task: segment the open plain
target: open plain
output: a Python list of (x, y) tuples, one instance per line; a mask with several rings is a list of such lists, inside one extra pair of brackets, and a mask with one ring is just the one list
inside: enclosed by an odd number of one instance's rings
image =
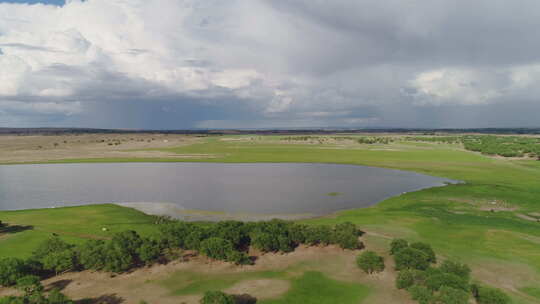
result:
[[(460, 143), (423, 142), (406, 139), (405, 135), (379, 135), (393, 139), (387, 143), (361, 144), (354, 138), (360, 135), (339, 134), (319, 136), (300, 141), (281, 136), (213, 136), (205, 137), (140, 134), (132, 135), (34, 136), (0, 136), (0, 163), (136, 162), (209, 162), (232, 163), (270, 162), (355, 164), (406, 170), (463, 181), (466, 183), (417, 191), (390, 198), (372, 207), (348, 210), (317, 218), (299, 221), (308, 225), (333, 224), (349, 221), (367, 233), (360, 238), (367, 248), (385, 257), (386, 267), (380, 274), (367, 275), (354, 266), (354, 257), (363, 250), (344, 250), (333, 247), (301, 247), (291, 253), (252, 253), (259, 258), (253, 266), (237, 266), (200, 257), (189, 257), (164, 265), (158, 265), (115, 276), (99, 272), (77, 272), (63, 274), (45, 281), (46, 286), (64, 283), (63, 291), (75, 299), (90, 298), (108, 303), (138, 303), (141, 299), (153, 303), (196, 303), (204, 290), (217, 289), (237, 294), (247, 293), (257, 298), (259, 303), (334, 303), (337, 295), (341, 296), (339, 303), (409, 303), (408, 292), (394, 288), (395, 272), (388, 251), (390, 241), (397, 237), (430, 243), (440, 259), (454, 259), (467, 263), (472, 269), (473, 281), (500, 288), (510, 295), (514, 303), (539, 303), (540, 269), (540, 162), (534, 159), (493, 157), (465, 150)], [(0, 211), (0, 220), (18, 229), (6, 229), (0, 236), (0, 257), (30, 256), (37, 244), (53, 234), (73, 243), (80, 243), (88, 239), (108, 239), (112, 233), (132, 229), (145, 236), (155, 233), (155, 218), (133, 209), (112, 205), (88, 206), (38, 210)], [(12, 289), (2, 288), (0, 294), (13, 293)], [(117, 146), (108, 142), (121, 142)]]

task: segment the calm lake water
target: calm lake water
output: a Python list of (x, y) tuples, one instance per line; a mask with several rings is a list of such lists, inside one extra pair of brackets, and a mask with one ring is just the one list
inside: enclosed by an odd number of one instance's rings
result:
[(55, 207), (97, 203), (107, 203), (140, 202), (173, 204), (179, 208), (236, 213), (271, 214), (296, 214), (307, 213), (320, 215), (338, 210), (370, 206), (388, 197), (424, 188), (443, 185), (451, 180), (409, 172), (354, 165), (269, 163), (244, 164), (197, 163), (116, 163), (112, 164), (49, 164), (0, 166), (0, 210)]

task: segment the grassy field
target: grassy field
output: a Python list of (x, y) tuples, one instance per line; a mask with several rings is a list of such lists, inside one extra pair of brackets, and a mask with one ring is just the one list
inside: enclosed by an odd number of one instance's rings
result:
[(284, 304), (293, 303), (316, 304), (331, 304), (336, 303), (349, 304), (360, 303), (369, 293), (369, 289), (364, 286), (352, 283), (341, 282), (330, 279), (320, 272), (309, 271), (293, 281), (290, 290), (282, 297), (278, 299), (260, 301), (261, 304)]
[(54, 234), (58, 235), (65, 240), (74, 243), (79, 243), (87, 239), (107, 239), (111, 234), (131, 229), (139, 231), (143, 235), (155, 232), (152, 217), (130, 208), (126, 208), (114, 205), (105, 204), (101, 205), (31, 210), (11, 211), (0, 211), (1, 220), (10, 224), (10, 229), (0, 236), (0, 258), (13, 256), (20, 257), (28, 257), (40, 242)]
[[(369, 239), (375, 244), (386, 245), (393, 236), (429, 242), (442, 257), (458, 258), (472, 266), (475, 280), (506, 289), (513, 298), (515, 303), (538, 303), (538, 287), (540, 283), (540, 224), (534, 215), (540, 213), (540, 161), (494, 158), (463, 150), (459, 145), (409, 142), (397, 142), (386, 145), (284, 143), (277, 137), (252, 138), (248, 136), (225, 137), (210, 137), (200, 143), (174, 148), (159, 149), (159, 151), (178, 154), (179, 158), (120, 158), (58, 160), (53, 162), (106, 162), (157, 161), (246, 162), (292, 162), (358, 164), (406, 170), (465, 181), (465, 184), (434, 188), (406, 194), (386, 200), (370, 208), (343, 211), (331, 216), (305, 221), (311, 224), (333, 224), (345, 221), (354, 222), (370, 233)], [(67, 238), (106, 237), (107, 233), (99, 231), (103, 225), (114, 231), (132, 227), (144, 231), (153, 230), (146, 217), (134, 211), (101, 209), (106, 208), (120, 208), (115, 206), (73, 208), (71, 216), (62, 217), (59, 210), (8, 212), (0, 212), (0, 220), (24, 225), (33, 225), (35, 229), (0, 237), (0, 256), (28, 253), (37, 240), (52, 232), (59, 233)], [(298, 288), (294, 288), (284, 297), (290, 301), (303, 292), (302, 284), (309, 284), (307, 277)], [(182, 158), (182, 155), (193, 155), (210, 154), (212, 158)], [(83, 224), (78, 221), (85, 217)]]

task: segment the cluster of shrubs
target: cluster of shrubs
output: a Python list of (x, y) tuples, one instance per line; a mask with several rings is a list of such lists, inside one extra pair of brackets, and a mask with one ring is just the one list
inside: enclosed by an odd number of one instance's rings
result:
[(368, 274), (371, 274), (375, 272), (381, 272), (385, 269), (384, 258), (376, 253), (372, 251), (365, 251), (357, 257), (356, 262), (358, 267)]
[(0, 298), (0, 304), (71, 304), (75, 303), (57, 289), (54, 289), (46, 294), (38, 276), (30, 275), (19, 278), (16, 282), (16, 288), (24, 294), (20, 296), (9, 296)]
[(452, 144), (459, 143), (463, 144), (464, 148), (470, 151), (480, 152), (489, 155), (496, 155), (506, 157), (522, 157), (526, 155), (540, 159), (540, 138), (529, 137), (509, 136), (479, 135), (470, 135), (466, 136), (444, 136), (422, 137), (406, 137), (406, 140), (412, 141), (433, 142), (447, 143)]
[(342, 141), (355, 141), (360, 144), (388, 144), (394, 141), (393, 139), (388, 137), (363, 137), (341, 136), (336, 136), (332, 137), (326, 136), (323, 137), (319, 136), (292, 136), (288, 137), (284, 137), (280, 140), (289, 141), (318, 141), (321, 143), (327, 140)]
[(237, 221), (224, 221), (213, 224), (205, 224), (176, 221), (166, 223), (160, 226), (160, 238), (159, 243), (168, 248), (178, 248), (196, 250), (213, 259), (229, 261), (239, 264), (247, 264), (252, 263), (246, 253), (250, 246), (263, 252), (291, 252), (296, 247), (301, 244), (316, 245), (320, 244), (325, 245), (336, 244), (345, 249), (358, 249), (364, 245), (357, 238), (363, 233), (350, 223), (343, 223), (332, 227), (323, 225), (315, 226), (309, 226), (281, 220), (272, 220), (270, 221), (245, 223)]
[(467, 136), (462, 139), (464, 146), (467, 150), (475, 151), (490, 155), (497, 155), (505, 157), (521, 157), (527, 155), (539, 158), (540, 159), (540, 138), (508, 136)]
[(282, 137), (281, 140), (286, 141), (318, 141), (320, 142), (325, 141), (331, 139), (337, 141), (353, 140), (357, 139), (355, 137), (345, 136), (332, 136), (334, 137), (326, 136), (312, 136), (306, 135), (308, 136), (296, 136)]
[(505, 304), (510, 303), (509, 297), (498, 289), (480, 286), (470, 283), (470, 268), (466, 265), (458, 262), (447, 260), (443, 262), (437, 267), (433, 265), (437, 262), (436, 257), (434, 252), (429, 244), (419, 242), (410, 244), (406, 240), (400, 239), (396, 239), (391, 242), (390, 253), (394, 257), (396, 270), (399, 270), (396, 280), (396, 287), (399, 289), (406, 289), (414, 300), (421, 304), (467, 304), (472, 294), (478, 304)]
[(392, 140), (394, 139), (387, 137), (360, 137), (356, 139), (359, 144), (388, 144), (394, 141)]
[(437, 143), (456, 144), (462, 143), (462, 137), (460, 136), (417, 136), (411, 137), (409, 136), (404, 139), (407, 141), (429, 142)]
[(233, 296), (220, 291), (206, 291), (202, 299), (200, 301), (201, 304), (234, 304), (237, 302), (236, 301)]
[(362, 232), (350, 223), (339, 224), (334, 227), (326, 226), (310, 226), (279, 220), (272, 220), (264, 222), (245, 223), (237, 221), (225, 221), (214, 223), (191, 223), (179, 221), (169, 221), (159, 224), (159, 234), (152, 238), (141, 237), (134, 231), (127, 231), (115, 234), (110, 240), (91, 240), (79, 245), (70, 244), (55, 236), (41, 243), (29, 259), (7, 258), (0, 260), (0, 286), (13, 286), (22, 278), (30, 275), (46, 277), (69, 271), (88, 270), (106, 271), (119, 273), (137, 267), (175, 258), (174, 253), (180, 250), (195, 250), (213, 259), (233, 262), (237, 264), (251, 264), (253, 260), (246, 254), (250, 246), (264, 252), (291, 252), (298, 244), (321, 245), (337, 244), (343, 248), (352, 249), (362, 248), (363, 244), (358, 239)]

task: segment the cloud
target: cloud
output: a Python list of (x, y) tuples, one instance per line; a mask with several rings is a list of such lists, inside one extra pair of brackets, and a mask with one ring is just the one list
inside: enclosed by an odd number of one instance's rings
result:
[[(249, 0), (174, 1), (144, 0), (70, 0), (63, 6), (0, 3), (0, 125), (61, 125), (103, 127), (163, 128), (214, 127), (406, 126), (445, 127), (469, 125), (496, 126), (518, 122), (523, 125), (537, 125), (538, 121), (527, 114), (537, 107), (540, 76), (540, 40), (533, 38), (540, 23), (540, 3), (533, 0), (518, 3), (499, 0), (470, 2), (461, 0), (405, 1), (296, 0), (292, 1)], [(497, 120), (478, 121), (477, 117), (497, 113)]]

